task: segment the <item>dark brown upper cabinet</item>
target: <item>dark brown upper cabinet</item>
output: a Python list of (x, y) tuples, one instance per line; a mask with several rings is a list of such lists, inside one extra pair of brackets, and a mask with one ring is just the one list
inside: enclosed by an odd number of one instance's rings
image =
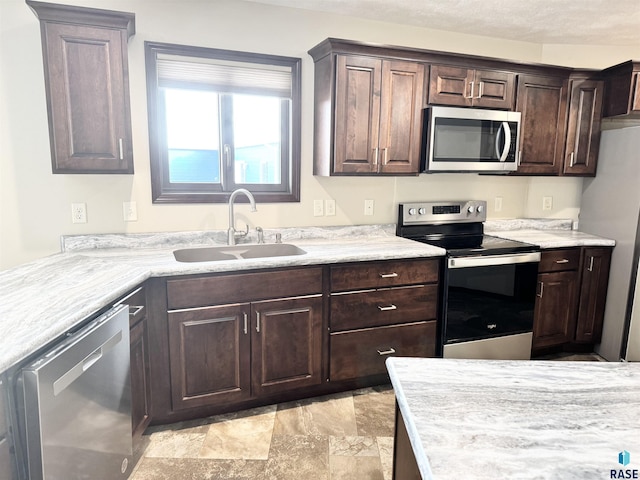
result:
[(559, 175), (562, 170), (564, 151), (567, 116), (567, 101), (568, 79), (553, 76), (521, 75), (518, 80), (516, 111), (522, 112), (520, 143), (520, 162), (517, 173), (533, 175)]
[(380, 174), (415, 174), (419, 173), (421, 130), (421, 111), (423, 103), (424, 81), (424, 64), (414, 62), (355, 55), (336, 55), (322, 58), (316, 65), (315, 151), (314, 175)]
[(53, 173), (108, 173), (133, 174), (133, 161), (128, 74), (127, 40), (135, 31), (134, 14), (98, 9), (54, 4), (27, 0), (29, 6), (40, 20)]
[(597, 160), (599, 151), (604, 85), (602, 81), (588, 79), (572, 78), (570, 82), (568, 121), (567, 128), (563, 175), (595, 176)]
[(431, 65), (430, 72), (428, 103), (453, 106), (470, 107), (477, 107), (513, 110), (516, 79), (516, 74), (508, 71), (478, 70), (455, 66), (437, 65)]
[(636, 61), (628, 61), (606, 69), (602, 72), (605, 82), (604, 117), (611, 117), (624, 115), (637, 117), (640, 116), (640, 62)]

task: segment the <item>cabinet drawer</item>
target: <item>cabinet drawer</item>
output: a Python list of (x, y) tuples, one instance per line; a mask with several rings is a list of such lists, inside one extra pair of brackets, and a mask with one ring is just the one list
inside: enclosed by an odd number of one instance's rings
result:
[(578, 270), (580, 259), (580, 248), (574, 248), (572, 249), (546, 250), (542, 252), (538, 272), (548, 272), (572, 270)]
[(322, 293), (322, 267), (316, 267), (292, 270), (276, 270), (269, 272), (224, 275), (205, 277), (180, 279), (167, 281), (168, 309), (188, 308), (220, 304), (227, 304), (241, 302), (316, 294)]
[(420, 321), (436, 319), (437, 313), (437, 285), (419, 285), (413, 286), (335, 294), (331, 295), (331, 331), (336, 331)]
[(385, 360), (390, 356), (427, 357), (435, 357), (436, 343), (436, 321), (430, 321), (393, 326), (372, 328), (331, 334), (330, 339), (331, 356), (330, 365), (330, 377), (331, 381), (351, 379), (386, 373)]
[(331, 291), (355, 290), (370, 288), (380, 288), (410, 284), (433, 283), (438, 282), (439, 260), (409, 260), (407, 261), (397, 261), (375, 262), (343, 266), (335, 266), (331, 268)]

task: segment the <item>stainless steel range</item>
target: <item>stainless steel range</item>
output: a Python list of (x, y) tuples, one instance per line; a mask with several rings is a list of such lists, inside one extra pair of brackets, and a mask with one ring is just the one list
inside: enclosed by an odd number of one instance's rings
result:
[(396, 235), (445, 248), (447, 252), (443, 277), (441, 341), (442, 355), (447, 358), (530, 359), (538, 266), (540, 259), (540, 250), (538, 246), (485, 235), (483, 223), (486, 219), (486, 201), (454, 201), (450, 202), (425, 202), (400, 204)]

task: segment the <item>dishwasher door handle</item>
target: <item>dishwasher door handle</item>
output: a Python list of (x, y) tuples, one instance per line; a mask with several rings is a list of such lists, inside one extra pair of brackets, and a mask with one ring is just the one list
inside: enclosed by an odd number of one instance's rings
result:
[(96, 363), (106, 354), (122, 341), (123, 338), (122, 331), (119, 331), (106, 341), (103, 344), (88, 355), (53, 382), (53, 392), (54, 396), (58, 395), (68, 387), (92, 366)]

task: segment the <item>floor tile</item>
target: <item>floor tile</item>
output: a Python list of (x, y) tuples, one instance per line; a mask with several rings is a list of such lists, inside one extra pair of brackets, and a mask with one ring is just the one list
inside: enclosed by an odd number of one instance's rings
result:
[(318, 435), (353, 436), (357, 435), (357, 428), (352, 393), (343, 393), (334, 395), (283, 404), (278, 407), (273, 435)]
[(186, 458), (198, 458), (200, 450), (206, 438), (206, 433), (186, 433), (179, 431), (159, 431), (152, 434), (149, 439), (149, 443), (143, 456), (153, 458), (173, 458), (177, 459)]
[(200, 458), (227, 459), (266, 460), (269, 456), (269, 452), (276, 414), (276, 405), (250, 410), (247, 415), (233, 419), (212, 423), (208, 430), (199, 452)]
[(382, 472), (385, 480), (392, 480), (393, 464), (393, 459), (394, 437), (376, 437), (376, 441), (378, 446), (379, 455), (382, 467)]
[(355, 393), (353, 397), (354, 406), (358, 435), (363, 436), (394, 436), (395, 397), (392, 390), (372, 390), (362, 390)]
[(306, 435), (302, 436), (280, 435), (274, 435), (268, 461), (266, 463), (264, 471), (255, 479), (260, 480), (329, 480), (329, 446), (328, 437), (323, 435)]
[(358, 437), (354, 436), (344, 437), (329, 436), (329, 454), (337, 456), (379, 456), (378, 446), (374, 437)]
[(260, 477), (264, 471), (266, 461), (224, 460), (184, 459), (150, 458), (144, 458), (138, 465), (129, 480), (254, 480)]
[(359, 457), (337, 456), (330, 456), (330, 480), (384, 480), (381, 468), (380, 458), (376, 457)]

